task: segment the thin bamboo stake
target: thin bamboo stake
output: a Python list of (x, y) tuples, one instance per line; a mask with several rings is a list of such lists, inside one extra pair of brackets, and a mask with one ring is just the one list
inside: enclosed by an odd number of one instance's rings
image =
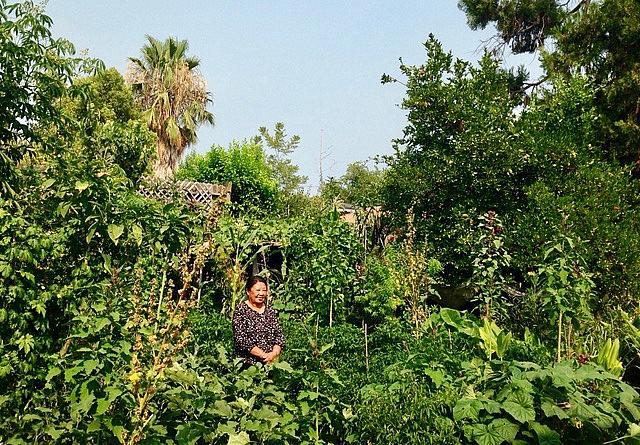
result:
[[(162, 304), (162, 302), (164, 294), (167, 275), (167, 265), (163, 266), (163, 271), (159, 297), (156, 317), (156, 321), (160, 319)], [(154, 331), (155, 332), (159, 331), (158, 330), (158, 324), (156, 324)]]
[(200, 303), (202, 289), (203, 279), (203, 273), (204, 267), (200, 269), (199, 275), (198, 286), (197, 301), (196, 306), (200, 307), (199, 306), (199, 302)]
[(558, 323), (558, 331), (557, 352), (557, 362), (560, 362), (561, 358), (561, 345), (562, 325), (562, 319), (563, 313), (564, 312), (560, 311)]
[(367, 375), (369, 372), (369, 362), (368, 341), (368, 328), (367, 323), (364, 322), (364, 320), (363, 320), (363, 324), (365, 343), (365, 362)]
[(333, 315), (333, 297), (331, 297), (330, 304), (329, 322), (329, 325), (330, 329), (332, 327)]

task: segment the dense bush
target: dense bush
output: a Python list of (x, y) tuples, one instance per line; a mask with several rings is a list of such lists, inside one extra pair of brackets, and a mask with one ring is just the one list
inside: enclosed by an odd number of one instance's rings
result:
[(599, 124), (594, 102), (598, 87), (577, 76), (571, 79), (552, 79), (549, 89), (527, 98), (522, 89), (523, 74), (514, 75), (501, 69), (498, 61), (486, 55), (477, 67), (451, 57), (434, 38), (426, 42), (427, 62), (421, 66), (401, 66), (407, 78), (407, 97), (403, 104), (409, 114), (409, 123), (397, 145), (396, 154), (388, 159), (390, 167), (385, 176), (384, 203), (396, 225), (401, 226), (409, 207), (415, 209), (418, 231), (434, 245), (436, 255), (445, 265), (446, 278), (450, 284), (459, 285), (469, 279), (473, 272), (472, 246), (467, 241), (476, 219), (490, 210), (498, 213), (504, 224), (506, 249), (513, 254), (514, 278), (524, 285), (524, 275), (543, 259), (543, 244), (563, 236), (585, 240), (583, 253), (603, 301), (633, 306), (639, 283), (636, 271), (639, 267), (636, 244), (640, 238), (637, 223), (638, 182), (631, 179), (629, 165), (619, 165), (607, 157), (606, 151), (596, 143), (596, 129)]
[(267, 163), (263, 149), (258, 143), (246, 141), (242, 142), (232, 142), (228, 149), (218, 146), (214, 146), (204, 155), (194, 153), (186, 157), (176, 174), (176, 178), (204, 182), (221, 184), (232, 183), (231, 201), (234, 205), (233, 210), (237, 214), (249, 211), (265, 214), (274, 209), (278, 195), (278, 183), (271, 168)]

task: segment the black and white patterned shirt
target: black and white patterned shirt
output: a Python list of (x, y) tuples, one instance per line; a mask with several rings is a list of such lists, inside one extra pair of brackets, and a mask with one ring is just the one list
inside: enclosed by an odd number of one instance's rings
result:
[(279, 323), (277, 311), (267, 305), (262, 315), (249, 307), (245, 301), (237, 305), (233, 315), (232, 325), (234, 340), (234, 355), (243, 358), (248, 364), (254, 364), (260, 361), (257, 357), (251, 355), (250, 350), (256, 346), (266, 352), (271, 352), (276, 344), (283, 348), (285, 344), (283, 333)]

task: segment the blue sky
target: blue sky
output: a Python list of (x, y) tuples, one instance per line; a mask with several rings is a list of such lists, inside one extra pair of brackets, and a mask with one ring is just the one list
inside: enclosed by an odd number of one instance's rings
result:
[[(223, 145), (255, 135), (259, 126), (272, 127), (281, 120), (289, 134), (298, 134), (303, 141), (292, 159), (309, 178), (308, 191), (314, 193), (318, 183), (321, 141), (324, 148), (323, 168), (325, 177), (342, 175), (349, 163), (392, 152), (391, 140), (402, 135), (407, 116), (399, 106), (405, 91), (400, 84), (380, 85), (380, 78), (383, 73), (399, 76), (399, 57), (407, 64), (422, 64), (426, 58), (422, 44), (432, 32), (454, 56), (475, 61), (481, 56), (482, 43), (492, 35), (493, 30), (473, 31), (468, 28), (464, 14), (453, 0), (396, 1), (229, 1), (95, 1), (49, 0), (46, 10), (54, 22), (54, 35), (72, 40), (78, 50), (87, 49), (89, 53), (124, 73), (129, 56), (137, 57), (147, 34), (163, 39), (171, 35), (189, 41), (189, 54), (201, 58), (201, 71), (215, 100), (211, 109), (216, 118), (216, 126), (199, 130), (199, 141), (192, 150), (204, 152), (213, 144)], [(516, 60), (531, 69), (537, 69), (536, 57), (529, 55)]]

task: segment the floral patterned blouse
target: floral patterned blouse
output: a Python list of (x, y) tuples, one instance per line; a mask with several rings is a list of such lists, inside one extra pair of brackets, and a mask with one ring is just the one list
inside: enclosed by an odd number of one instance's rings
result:
[(283, 349), (285, 344), (283, 333), (279, 323), (277, 311), (266, 305), (264, 312), (261, 314), (252, 309), (243, 301), (237, 305), (233, 315), (233, 319), (232, 323), (234, 342), (234, 355), (243, 358), (246, 363), (254, 364), (260, 361), (257, 357), (251, 355), (249, 351), (256, 346), (268, 353), (272, 351), (275, 345), (279, 345)]

